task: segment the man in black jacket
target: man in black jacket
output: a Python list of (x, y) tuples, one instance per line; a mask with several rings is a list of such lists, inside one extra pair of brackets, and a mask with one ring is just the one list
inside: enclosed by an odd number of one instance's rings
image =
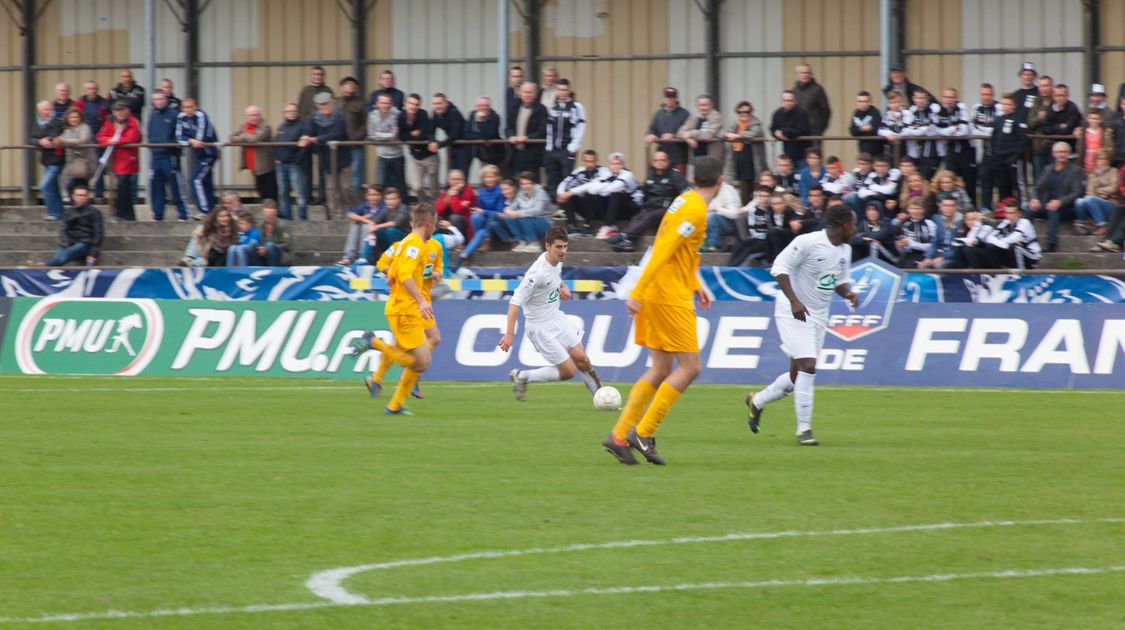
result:
[(48, 213), (44, 218), (48, 220), (60, 220), (63, 216), (63, 208), (58, 179), (65, 165), (65, 154), (60, 140), (63, 124), (61, 120), (54, 116), (53, 108), (50, 101), (42, 101), (37, 104), (37, 114), (35, 122), (29, 133), (30, 143), (42, 147), (40, 154), (40, 162), (45, 169), (38, 184)]
[(465, 120), (457, 107), (447, 99), (443, 93), (436, 93), (432, 100), (432, 112), (431, 123), (435, 139), (437, 130), (442, 130), (446, 137), (439, 141), (434, 140), (429, 147), (431, 151), (438, 152), (439, 148), (448, 147), (447, 163), (448, 169), (459, 170), (463, 173), (468, 173), (473, 157), (472, 147), (465, 145), (454, 145), (455, 141), (464, 139), (465, 133)]
[[(870, 92), (864, 90), (857, 93), (856, 100), (856, 108), (852, 115), (849, 132), (852, 137), (877, 136), (882, 122), (882, 118), (878, 108), (872, 105)], [(858, 153), (867, 153), (871, 155), (886, 153), (886, 142), (880, 139), (875, 140), (858, 140)]]
[(346, 158), (338, 155), (336, 169), (332, 170), (329, 142), (347, 140), (346, 124), (343, 117), (335, 106), (334, 98), (329, 93), (319, 93), (314, 98), (316, 110), (309, 119), (308, 135), (301, 137), (302, 147), (313, 147), (313, 151), (317, 154), (320, 167), (320, 175), (326, 183), (327, 204), (338, 215), (342, 215), (345, 209), (356, 204), (349, 188), (343, 185), (344, 179), (342, 171), (351, 167)]
[[(497, 140), (501, 138), (500, 131), (500, 118), (491, 106), (491, 98), (482, 96), (477, 99), (475, 109), (466, 122), (465, 140)], [(489, 145), (474, 145), (470, 147), (474, 158), (480, 160), (482, 166), (487, 164), (498, 165), (503, 162), (505, 153), (504, 146), (497, 144)]]
[[(888, 82), (883, 89), (884, 96), (892, 91), (896, 91), (903, 95), (905, 100), (905, 105), (913, 102), (914, 93), (919, 91), (929, 93), (925, 88), (911, 82), (906, 75), (905, 66), (899, 62), (890, 66), (888, 76)], [(933, 100), (931, 95), (929, 100)]]
[(372, 91), (367, 100), (366, 105), (366, 111), (369, 112), (376, 108), (378, 96), (385, 94), (390, 96), (393, 107), (401, 111), (404, 105), (405, 94), (395, 86), (395, 77), (393, 71), (386, 69), (381, 72), (379, 80), (379, 88)]
[[(1024, 154), (1027, 142), (1027, 124), (1016, 112), (1015, 96), (1007, 92), (1000, 101), (1002, 115), (995, 119), (987, 160), (992, 174), (992, 181), (998, 189), (1001, 200), (1011, 196), (1017, 181), (1016, 167)], [(981, 207), (994, 208), (993, 199), (981, 199)]]
[(421, 108), (421, 96), (416, 93), (410, 93), (405, 100), (403, 109), (398, 118), (398, 131), (399, 139), (405, 141), (426, 141), (428, 144), (412, 144), (407, 146), (413, 162), (415, 175), (413, 179), (418, 183), (412, 192), (415, 200), (435, 201), (438, 195), (438, 176), (439, 160), (437, 154), (430, 147), (433, 140), (433, 130), (427, 111)]
[(663, 93), (663, 105), (656, 111), (644, 138), (645, 142), (649, 144), (659, 142), (658, 149), (669, 157), (671, 166), (681, 173), (687, 173), (688, 148), (686, 144), (674, 140), (680, 129), (690, 116), (689, 112), (678, 103), (678, 90), (673, 87), (665, 87)]
[(1085, 191), (1082, 169), (1070, 160), (1072, 152), (1070, 147), (1066, 142), (1058, 141), (1052, 147), (1053, 163), (1041, 173), (1035, 186), (1031, 192), (1031, 198), (1028, 204), (1028, 219), (1046, 218), (1048, 222), (1047, 244), (1045, 251), (1052, 252), (1057, 249), (1058, 230), (1062, 215), (1073, 212), (1074, 203)]
[[(276, 166), (276, 174), (280, 200), (280, 216), (287, 220), (292, 219), (290, 193), (291, 189), (296, 197), (300, 220), (307, 220), (307, 211), (309, 192), (309, 183), (305, 175), (305, 165), (308, 160), (308, 147), (304, 146), (276, 146), (273, 153)], [(284, 108), (284, 119), (277, 129), (274, 141), (279, 142), (297, 142), (304, 136), (311, 135), (307, 122), (299, 117), (299, 109), (297, 103), (289, 103)]]
[(653, 155), (651, 165), (646, 180), (642, 186), (643, 198), (640, 211), (631, 221), (624, 231), (610, 238), (614, 251), (623, 252), (635, 251), (644, 234), (658, 227), (668, 207), (675, 198), (687, 188), (687, 181), (681, 173), (673, 168), (668, 155), (662, 151), (656, 151)]
[[(142, 113), (145, 103), (145, 88), (135, 83), (131, 70), (126, 69), (121, 71), (119, 75), (120, 81), (109, 93), (108, 97), (111, 104), (115, 102), (121, 102), (127, 105), (133, 116), (137, 118), (138, 124), (142, 119)], [(92, 130), (96, 134), (96, 130)]]
[(101, 214), (89, 201), (89, 188), (83, 184), (79, 184), (72, 191), (73, 206), (66, 210), (60, 229), (60, 248), (46, 264), (50, 266), (63, 266), (74, 261), (81, 261), (88, 266), (96, 265), (103, 240), (103, 223)]
[(520, 104), (514, 111), (514, 115), (507, 123), (506, 133), (509, 142), (514, 148), (511, 163), (512, 171), (518, 173), (526, 171), (533, 174), (535, 183), (540, 181), (540, 170), (543, 165), (544, 143), (529, 143), (528, 140), (546, 140), (547, 110), (538, 100), (538, 89), (535, 83), (523, 83), (520, 88)]
[[(799, 105), (806, 113), (809, 119), (810, 135), (818, 136), (823, 134), (828, 127), (831, 117), (831, 109), (828, 98), (824, 89), (814, 78), (810, 64), (803, 63), (796, 66), (797, 79), (792, 89), (793, 89)], [(814, 141), (812, 146), (819, 146), (819, 141)]]
[(547, 141), (545, 153), (545, 166), (548, 196), (554, 201), (558, 186), (573, 168), (576, 154), (581, 146), (586, 127), (586, 109), (573, 99), (569, 81), (565, 78), (557, 81), (556, 96), (553, 106), (548, 110)]
[(792, 139), (796, 138), (811, 135), (808, 116), (806, 112), (798, 105), (795, 92), (791, 90), (785, 90), (782, 94), (782, 106), (773, 112), (770, 131), (773, 136), (783, 142), (783, 153), (789, 156), (793, 161), (795, 170), (799, 172), (804, 166), (804, 152), (810, 145), (809, 141), (797, 141)]

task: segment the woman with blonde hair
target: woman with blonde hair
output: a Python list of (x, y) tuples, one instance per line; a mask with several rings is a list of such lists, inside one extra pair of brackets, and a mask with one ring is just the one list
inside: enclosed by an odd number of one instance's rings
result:
[(950, 170), (939, 170), (931, 181), (931, 190), (925, 201), (926, 216), (931, 216), (937, 213), (942, 197), (951, 197), (956, 200), (958, 211), (964, 212), (972, 208), (972, 201), (966, 192), (963, 180)]
[(97, 165), (96, 150), (92, 147), (81, 148), (76, 145), (93, 144), (93, 132), (87, 124), (81, 111), (75, 107), (71, 107), (64, 113), (63, 118), (64, 127), (59, 139), (65, 150), (65, 165), (64, 169), (65, 187), (68, 198), (78, 184), (88, 185), (89, 179), (95, 172)]
[(1074, 202), (1077, 218), (1072, 225), (1076, 234), (1101, 236), (1107, 233), (1107, 216), (1114, 211), (1118, 204), (1120, 180), (1120, 172), (1111, 165), (1113, 152), (1109, 148), (1098, 150), (1095, 156), (1095, 168), (1086, 178), (1086, 195)]

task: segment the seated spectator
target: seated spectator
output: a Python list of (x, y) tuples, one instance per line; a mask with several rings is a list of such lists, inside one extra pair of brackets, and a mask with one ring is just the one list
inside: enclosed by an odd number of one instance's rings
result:
[(748, 261), (765, 260), (769, 253), (768, 232), (771, 226), (771, 217), (772, 211), (770, 205), (773, 189), (764, 185), (759, 185), (755, 190), (753, 199), (742, 209), (746, 217), (747, 237), (736, 244), (727, 265), (734, 266), (740, 266)]
[(900, 158), (898, 165), (898, 167), (904, 179), (910, 176), (915, 175), (922, 176), (925, 181), (929, 184), (929, 179), (925, 178), (918, 169), (916, 164), (913, 158), (907, 155)]
[(278, 203), (272, 199), (266, 199), (261, 202), (263, 219), (260, 231), (261, 237), (261, 242), (257, 250), (256, 265), (273, 266), (280, 266), (290, 264), (292, 240), (288, 221), (279, 218)]
[(1120, 99), (1116, 114), (1113, 119), (1111, 126), (1114, 138), (1114, 149), (1113, 164), (1116, 169), (1125, 166), (1125, 92)]
[(1042, 253), (1033, 222), (1022, 216), (1022, 209), (1014, 199), (1005, 203), (1005, 219), (981, 237), (983, 246), (975, 248), (975, 258), (972, 262), (974, 268), (990, 269), (995, 268), (1028, 269), (1036, 267)]
[[(194, 239), (196, 247), (195, 252), (204, 262), (207, 267), (220, 267), (224, 265), (227, 259), (227, 252), (231, 246), (237, 244), (237, 229), (230, 211), (224, 206), (220, 206), (206, 216), (200, 229), (195, 232)], [(191, 245), (189, 251), (185, 252), (185, 260), (191, 257)]]
[(1056, 142), (1052, 147), (1053, 163), (1040, 174), (1038, 183), (1030, 190), (1032, 197), (1028, 204), (1028, 219), (1047, 218), (1048, 228), (1046, 251), (1052, 252), (1057, 249), (1058, 230), (1063, 214), (1071, 213), (1074, 204), (1085, 190), (1082, 169), (1070, 161), (1070, 147), (1064, 142)]
[(947, 195), (941, 198), (939, 205), (939, 211), (932, 218), (938, 229), (938, 252), (935, 262), (935, 268), (944, 268), (944, 262), (953, 256), (953, 241), (956, 237), (958, 229), (963, 221), (963, 215), (959, 208), (958, 201), (952, 196)]
[(48, 213), (44, 218), (50, 220), (59, 220), (63, 218), (64, 212), (61, 196), (59, 192), (59, 177), (63, 170), (65, 162), (65, 155), (59, 139), (62, 132), (62, 122), (56, 118), (50, 101), (42, 101), (38, 103), (36, 120), (29, 133), (30, 143), (42, 147), (40, 154), (40, 163), (44, 166), (43, 175), (38, 184)]
[(822, 187), (818, 184), (809, 187), (808, 200), (804, 207), (815, 216), (818, 222), (817, 229), (823, 229), (823, 220), (828, 208), (829, 200)]
[(935, 268), (938, 255), (939, 236), (937, 224), (933, 221), (926, 218), (923, 203), (918, 200), (912, 200), (907, 207), (907, 219), (899, 225), (899, 233), (896, 243), (899, 256), (899, 267), (905, 269), (918, 269)]
[(72, 192), (72, 206), (66, 209), (60, 228), (60, 248), (46, 264), (50, 266), (63, 266), (74, 261), (79, 261), (88, 266), (96, 266), (103, 241), (103, 223), (101, 214), (90, 202), (90, 191), (86, 184), (76, 184)]
[(453, 225), (457, 227), (460, 233), (472, 235), (471, 223), (472, 209), (477, 205), (476, 194), (472, 187), (467, 185), (465, 173), (457, 169), (451, 169), (447, 176), (447, 185), (439, 195), (435, 207), (439, 218), (449, 221)]
[(843, 165), (838, 157), (834, 156), (830, 156), (825, 165), (826, 174), (820, 184), (825, 193), (831, 198), (842, 198), (853, 191), (854, 182), (850, 174), (844, 171)]
[(925, 201), (925, 209), (928, 216), (932, 216), (938, 212), (938, 207), (942, 199), (948, 196), (952, 197), (957, 203), (958, 210), (963, 212), (973, 207), (972, 201), (966, 192), (964, 183), (956, 174), (949, 170), (940, 170), (935, 175), (931, 185), (931, 190)]
[(540, 243), (551, 225), (550, 220), (553, 211), (549, 197), (543, 187), (535, 182), (535, 174), (526, 171), (519, 174), (518, 184), (519, 190), (512, 201), (507, 206), (502, 214), (495, 217), (495, 221), (502, 221), (517, 242), (512, 251), (526, 253), (538, 253), (544, 251)]
[(857, 220), (862, 220), (863, 208), (868, 201), (874, 201), (879, 203), (885, 215), (894, 213), (897, 206), (897, 200), (899, 184), (901, 180), (901, 172), (897, 169), (891, 168), (889, 156), (882, 155), (876, 157), (872, 160), (873, 170), (867, 174), (862, 182), (856, 181), (856, 192), (845, 197), (844, 201), (857, 213)]
[(598, 183), (597, 192), (604, 200), (604, 213), (602, 217), (603, 224), (596, 233), (596, 238), (605, 240), (614, 237), (618, 232), (618, 225), (634, 216), (638, 210), (643, 199), (643, 194), (633, 173), (626, 168), (624, 155), (618, 151), (609, 155), (609, 174)]
[(1121, 183), (1119, 171), (1111, 166), (1112, 152), (1108, 149), (1103, 149), (1097, 152), (1095, 160), (1095, 169), (1087, 175), (1086, 194), (1075, 202), (1077, 217), (1073, 225), (1076, 234), (1101, 236), (1107, 234), (1108, 218), (1118, 205), (1118, 190)]
[(883, 216), (877, 203), (869, 201), (864, 208), (865, 220), (858, 225), (856, 231), (851, 240), (853, 262), (868, 257), (876, 257), (895, 265), (899, 262), (895, 240), (895, 231), (889, 219)]
[(659, 225), (667, 208), (675, 198), (687, 188), (686, 180), (681, 172), (672, 168), (668, 155), (663, 151), (653, 152), (651, 166), (641, 190), (643, 194), (640, 211), (632, 220), (624, 231), (609, 239), (615, 251), (633, 252), (646, 233), (655, 230)]
[(905, 184), (900, 191), (897, 207), (902, 208), (906, 208), (911, 200), (916, 199), (926, 202), (931, 193), (929, 184), (920, 174), (916, 173), (909, 176), (904, 175), (904, 180)]
[(729, 148), (731, 153), (734, 179), (739, 189), (743, 204), (751, 201), (758, 173), (767, 170), (767, 165), (764, 142), (752, 141), (765, 136), (761, 122), (753, 113), (753, 105), (748, 101), (741, 101), (735, 106), (736, 118), (734, 123), (729, 127), (724, 137), (730, 142)]
[[(723, 182), (715, 196), (708, 205), (707, 220), (707, 229), (702, 251), (707, 253), (723, 251), (721, 239), (728, 236), (739, 236), (739, 226), (747, 223), (746, 215), (741, 205), (738, 191), (728, 183)], [(736, 237), (736, 242), (742, 239)]]
[[(346, 240), (343, 256), (336, 264), (343, 265), (349, 265), (357, 262), (358, 256), (362, 250), (367, 236), (379, 230), (394, 227), (394, 222), (386, 219), (386, 208), (382, 193), (377, 185), (370, 185), (365, 188), (365, 200), (364, 204), (351, 209), (346, 216), (349, 222), (349, 229)], [(364, 263), (370, 262), (364, 259)]]
[(258, 248), (261, 242), (261, 232), (256, 228), (253, 215), (248, 212), (243, 212), (237, 216), (237, 242), (228, 247), (227, 260), (227, 267), (247, 267), (252, 259), (256, 258)]
[(987, 226), (982, 221), (982, 213), (977, 211), (969, 211), (964, 214), (964, 218), (956, 225), (951, 238), (948, 239), (949, 245), (943, 257), (942, 269), (961, 269), (971, 267), (969, 252), (978, 245), (981, 230)]
[[(555, 192), (557, 202), (565, 211), (568, 224), (568, 234), (589, 236), (593, 234), (592, 224), (604, 218), (604, 206), (607, 199), (599, 194), (601, 187), (600, 182), (610, 177), (610, 171), (606, 168), (598, 165), (598, 154), (592, 149), (586, 149), (582, 155), (582, 166), (575, 169), (560, 182)], [(578, 217), (582, 217), (582, 226), (578, 221)]]
[(800, 175), (795, 169), (794, 160), (787, 155), (783, 154), (777, 158), (776, 167), (774, 174), (776, 181), (776, 186), (787, 193), (797, 195), (801, 187), (800, 180)]
[[(1120, 253), (1125, 242), (1125, 205), (1119, 205), (1114, 210), (1108, 222), (1105, 238), (1094, 245), (1089, 251), (1093, 252), (1103, 252)], [(1119, 170), (1119, 181), (1121, 181), (1119, 191), (1121, 199), (1125, 199), (1125, 165)]]
[(803, 204), (808, 205), (808, 192), (811, 186), (820, 184), (827, 177), (827, 173), (822, 161), (822, 156), (820, 150), (816, 148), (811, 148), (806, 150), (805, 155), (805, 160), (806, 166), (802, 169), (798, 175), (798, 193)]
[(76, 185), (89, 183), (89, 179), (94, 173), (97, 167), (97, 158), (94, 149), (89, 147), (80, 147), (76, 145), (87, 145), (93, 143), (93, 132), (85, 122), (82, 112), (76, 108), (70, 108), (63, 116), (64, 126), (59, 139), (65, 150), (65, 164), (64, 175), (66, 179), (65, 188), (69, 197)]
[(799, 198), (794, 195), (775, 192), (770, 200), (771, 206), (776, 215), (778, 209), (775, 198), (780, 197), (784, 205), (782, 225), (778, 226), (772, 226), (768, 234), (769, 246), (772, 260), (799, 235), (815, 231), (819, 228), (820, 218), (802, 205)]
[[(477, 191), (477, 206), (473, 208), (470, 220), (472, 235), (471, 239), (460, 254), (458, 266), (463, 265), (478, 249), (482, 248), (487, 251), (487, 241), (492, 237), (489, 227), (492, 222), (492, 217), (503, 212), (505, 205), (504, 193), (500, 185), (500, 171), (495, 165), (487, 165), (480, 170), (481, 184)], [(512, 189), (516, 187), (513, 182)]]
[(403, 201), (401, 191), (392, 187), (383, 189), (384, 203), (384, 214), (375, 216), (375, 226), (369, 226), (362, 258), (368, 261), (374, 261), (393, 244), (403, 239), (411, 230), (411, 208)]
[(764, 171), (759, 174), (757, 182), (757, 186), (767, 186), (772, 191), (785, 193), (785, 189), (779, 186), (777, 177), (772, 171)]

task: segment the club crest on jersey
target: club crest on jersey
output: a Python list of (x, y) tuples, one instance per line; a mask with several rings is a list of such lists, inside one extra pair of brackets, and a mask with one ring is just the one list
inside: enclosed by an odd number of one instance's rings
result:
[(858, 297), (857, 307), (852, 312), (846, 300), (838, 296), (834, 297), (829, 309), (828, 332), (845, 341), (852, 341), (887, 328), (895, 302), (898, 298), (902, 277), (897, 271), (879, 262), (869, 259), (862, 263), (852, 266), (850, 288)]

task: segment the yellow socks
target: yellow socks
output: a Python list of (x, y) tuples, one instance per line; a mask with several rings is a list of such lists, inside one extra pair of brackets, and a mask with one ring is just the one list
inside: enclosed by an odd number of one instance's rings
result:
[(629, 431), (635, 427), (645, 413), (646, 409), (652, 401), (657, 392), (655, 387), (643, 378), (637, 381), (630, 392), (628, 399), (612, 431), (614, 437), (619, 441), (623, 442)]
[(372, 379), (377, 383), (381, 383), (387, 373), (394, 362), (390, 354), (383, 352), (380, 356), (379, 365), (372, 375)]
[(372, 348), (377, 350), (385, 356), (389, 355), (394, 363), (407, 368), (413, 365), (414, 359), (413, 355), (403, 350), (396, 347), (392, 347), (376, 337), (373, 337), (371, 343)]
[(395, 410), (403, 408), (407, 397), (419, 379), (420, 373), (408, 368), (405, 368), (393, 395), (387, 406), (388, 409)]
[(655, 432), (676, 401), (682, 393), (667, 383), (663, 383), (657, 391), (654, 399), (637, 426), (637, 435), (643, 437), (651, 437)]

